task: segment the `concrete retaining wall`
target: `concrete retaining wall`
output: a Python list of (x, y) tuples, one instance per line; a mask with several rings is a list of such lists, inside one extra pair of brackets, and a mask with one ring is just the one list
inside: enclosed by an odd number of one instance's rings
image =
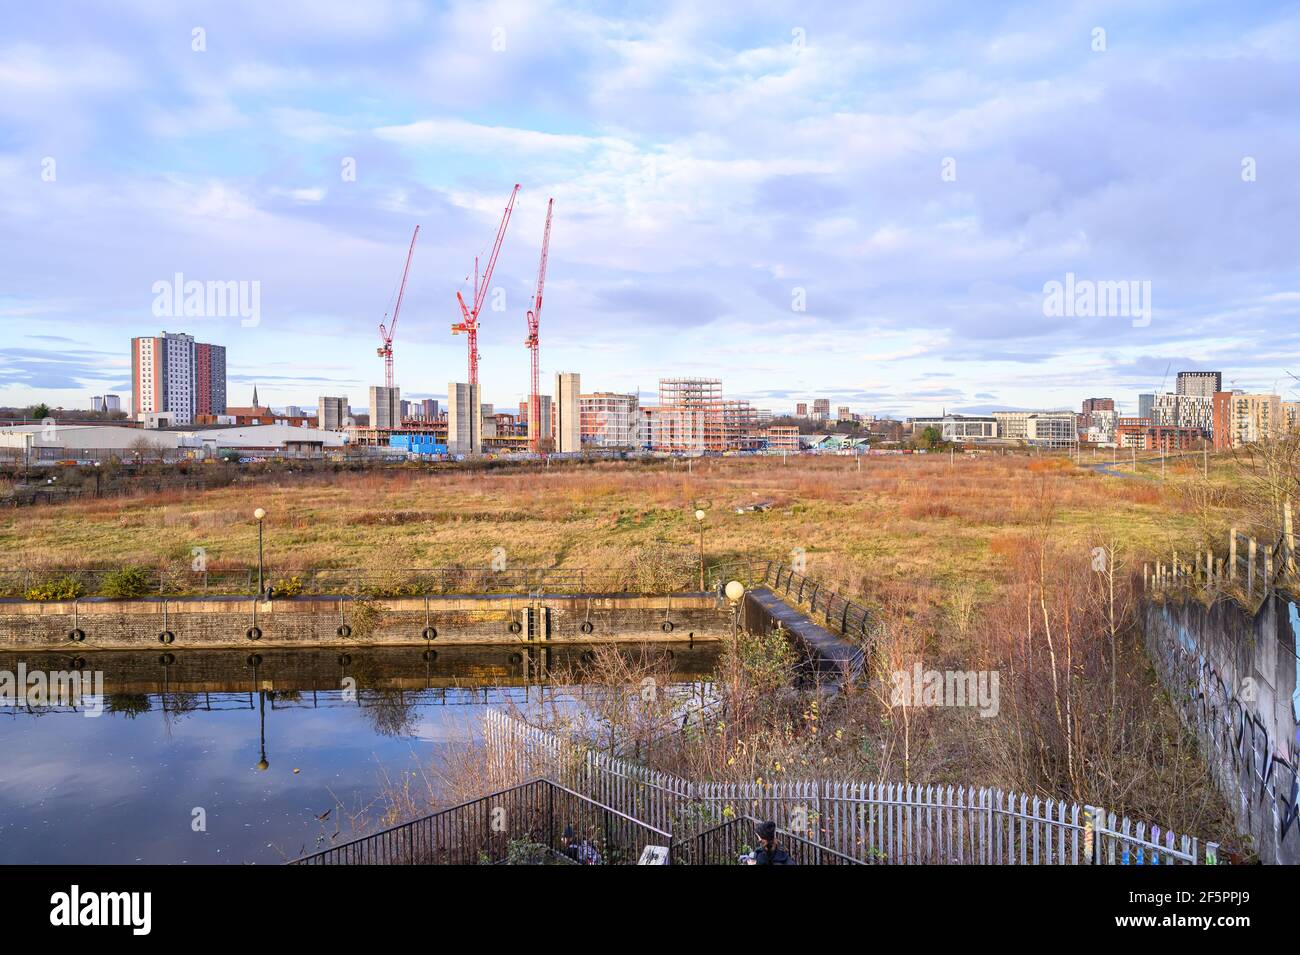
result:
[[(731, 611), (712, 594), (649, 596), (619, 594), (551, 596), (534, 599), (524, 595), (445, 596), (381, 599), (360, 603), (347, 598), (308, 597), (266, 601), (247, 598), (155, 598), (121, 601), (98, 599), (63, 602), (0, 601), (0, 649), (117, 649), (167, 646), (173, 649), (259, 645), (291, 647), (402, 644), (536, 644), (552, 642), (606, 643), (721, 639), (731, 628)], [(425, 628), (436, 630), (436, 636), (426, 642)], [(247, 635), (254, 626), (261, 634), (255, 641)], [(69, 637), (76, 630), (85, 635), (79, 642)], [(159, 639), (165, 631), (173, 636), (168, 644)]]
[(1253, 616), (1231, 601), (1222, 598), (1208, 607), (1194, 600), (1148, 600), (1143, 609), (1147, 649), (1184, 724), (1197, 736), (1217, 783), (1236, 813), (1239, 831), (1250, 836), (1261, 859), (1267, 863), (1300, 864), (1300, 821), (1297, 817), (1300, 785), (1295, 694), (1297, 686), (1297, 634), (1300, 630), (1300, 603), (1273, 594)]

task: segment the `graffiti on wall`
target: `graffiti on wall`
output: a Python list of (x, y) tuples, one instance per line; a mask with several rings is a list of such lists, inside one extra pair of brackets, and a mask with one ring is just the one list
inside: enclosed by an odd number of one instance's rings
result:
[[(1220, 672), (1201, 649), (1190, 629), (1171, 616), (1167, 605), (1159, 610), (1160, 626), (1147, 626), (1147, 646), (1185, 726), (1199, 738), (1220, 784), (1244, 829), (1254, 835), (1261, 857), (1270, 862), (1300, 862), (1300, 773), (1294, 725), (1298, 692), (1292, 696), (1293, 729), (1287, 738), (1281, 738), (1257, 712), (1254, 679), (1249, 676), (1237, 680)], [(1287, 621), (1293, 634), (1300, 634), (1300, 611), (1295, 602), (1288, 602)]]

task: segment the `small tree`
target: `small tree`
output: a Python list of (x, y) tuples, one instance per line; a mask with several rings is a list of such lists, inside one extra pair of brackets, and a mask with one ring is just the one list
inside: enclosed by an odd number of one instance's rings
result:
[(122, 568), (106, 575), (101, 586), (101, 595), (114, 599), (129, 599), (143, 597), (150, 590), (150, 580), (147, 572), (143, 567), (131, 566)]

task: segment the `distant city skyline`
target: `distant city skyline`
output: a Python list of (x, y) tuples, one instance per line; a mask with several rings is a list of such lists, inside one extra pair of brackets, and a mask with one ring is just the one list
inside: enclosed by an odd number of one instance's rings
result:
[[(523, 184), (494, 279), (504, 311), (483, 311), (482, 399), (509, 408), (527, 393), (525, 327), (548, 198), (556, 198), (540, 356), (543, 381), (575, 369), (588, 389), (652, 394), (660, 376), (720, 376), (730, 395), (776, 411), (821, 398), (881, 416), (1078, 406), (1080, 396), (1111, 394), (1125, 412), (1179, 369), (1220, 368), (1225, 388), (1300, 397), (1300, 283), (1297, 163), (1300, 159), (1300, 12), (1290, 5), (1111, 8), (946, 2), (861, 9), (774, 2), (744, 17), (724, 17), (692, 4), (626, 5), (614, 13), (519, 3), (433, 6), (380, 1), (369, 4), (232, 4), (192, 9), (71, 3), (60, 16), (22, 5), (7, 11), (0, 63), (0, 405), (84, 405), (92, 395), (131, 391), (129, 339), (166, 330), (225, 345), (231, 404), (243, 403), (255, 382), (265, 404), (314, 406), (319, 395), (363, 395), (384, 380), (377, 327), (391, 307), (414, 224), (422, 226), (394, 344), (396, 383), (407, 400), (446, 399), (446, 382), (466, 380), (464, 341), (449, 332), (476, 255), (484, 255), (512, 184)], [(187, 315), (175, 276), (231, 291), (219, 315)], [(1137, 282), (1149, 312), (1106, 314), (1102, 285)], [(1098, 293), (1054, 312), (1044, 300), (1051, 283)]]

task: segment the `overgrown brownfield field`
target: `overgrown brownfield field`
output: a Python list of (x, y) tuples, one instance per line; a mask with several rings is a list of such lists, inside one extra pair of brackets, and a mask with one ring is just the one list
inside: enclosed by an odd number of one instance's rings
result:
[[(1061, 458), (906, 456), (905, 457), (767, 459), (714, 459), (647, 465), (617, 463), (492, 471), (395, 471), (285, 478), (184, 495), (177, 492), (13, 510), (0, 516), (0, 539), (9, 567), (189, 566), (194, 547), (203, 547), (211, 570), (256, 564), (257, 535), (252, 510), (265, 507), (267, 564), (279, 573), (321, 566), (397, 573), (403, 567), (487, 567), (501, 547), (509, 567), (608, 570), (668, 546), (694, 551), (699, 545), (696, 505), (706, 501), (704, 549), (709, 562), (749, 556), (784, 559), (800, 550), (811, 575), (832, 577), (837, 585), (865, 598), (882, 582), (968, 596), (989, 593), (1046, 498), (1055, 505), (1055, 540), (1082, 549), (1113, 541), (1135, 558), (1183, 547), (1233, 519), (1230, 494), (1208, 501), (1185, 492), (1184, 485), (1204, 484), (1193, 466), (1181, 477), (1171, 462), (1163, 482), (1147, 463), (1137, 478), (1104, 475)], [(1232, 480), (1221, 462), (1210, 483), (1221, 488)], [(737, 513), (737, 507), (770, 501), (771, 510)]]
[[(599, 572), (670, 553), (679, 559), (699, 546), (695, 508), (704, 507), (707, 560), (804, 557), (810, 575), (870, 605), (875, 621), (871, 681), (827, 705), (781, 693), (767, 677), (785, 665), (781, 659), (734, 663), (718, 675), (736, 704), (721, 736), (709, 736), (675, 768), (706, 778), (757, 779), (790, 774), (1000, 786), (1037, 795), (1099, 804), (1187, 832), (1227, 840), (1232, 832), (1226, 809), (1145, 661), (1133, 612), (1143, 561), (1221, 540), (1229, 525), (1252, 527), (1248, 478), (1230, 458), (1213, 461), (1205, 478), (1200, 457), (1139, 463), (1136, 477), (1102, 474), (1062, 456), (933, 455), (865, 458), (730, 459), (427, 472), (400, 469), (357, 474), (287, 475), (184, 496), (172, 493), (10, 511), (0, 518), (0, 537), (11, 566), (139, 565), (188, 567), (194, 547), (204, 547), (212, 570), (252, 564), (256, 558), (255, 507), (265, 507), (268, 563), (277, 574), (315, 567), (356, 568), (391, 574), (405, 567), (487, 567), (502, 548), (509, 566), (579, 568)], [(983, 718), (970, 709), (898, 707), (889, 699), (895, 678), (917, 666), (1001, 673), (1000, 718)], [(1095, 568), (1097, 547), (1105, 547), (1115, 586)]]

